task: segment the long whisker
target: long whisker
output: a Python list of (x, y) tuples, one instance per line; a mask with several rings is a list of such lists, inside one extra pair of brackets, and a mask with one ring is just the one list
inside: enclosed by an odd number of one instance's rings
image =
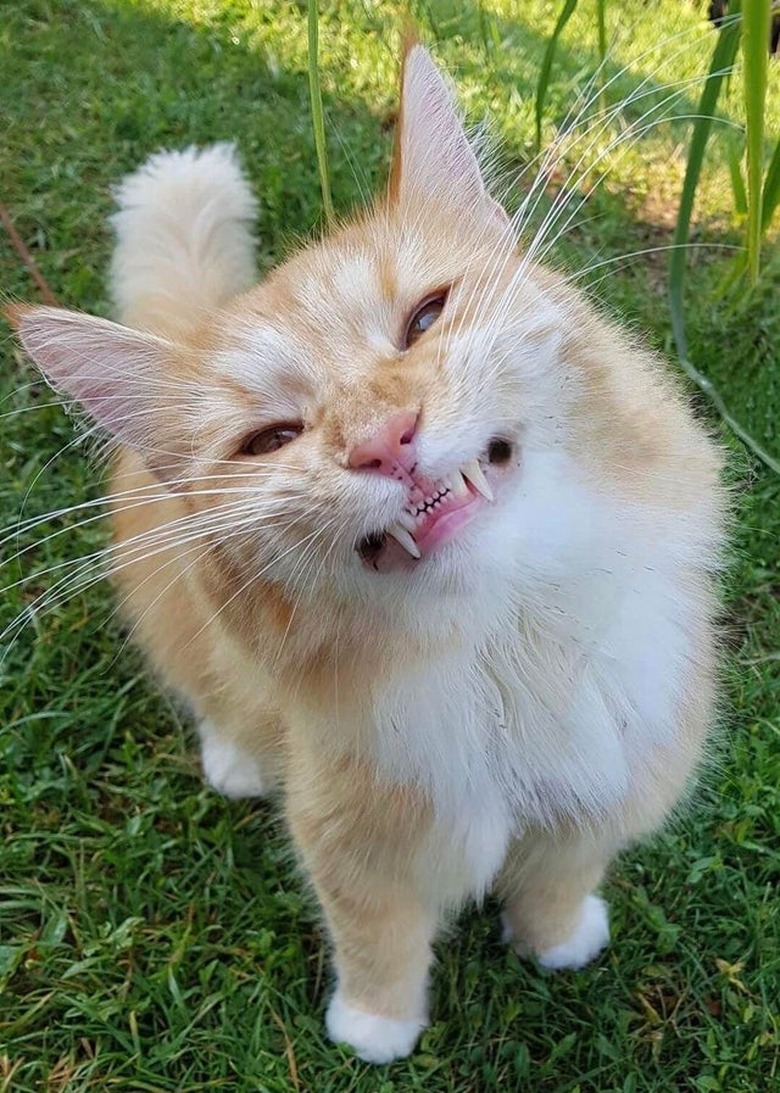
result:
[[(107, 518), (107, 514), (102, 511), (67, 525), (18, 549), (14, 554), (0, 563), (0, 568), (18, 559), (27, 553), (54, 539)], [(210, 489), (188, 490), (186, 495), (190, 498), (212, 496), (221, 497), (232, 494), (253, 498), (257, 489), (256, 475), (246, 475), (254, 481), (252, 487), (222, 487)], [(142, 494), (126, 504), (119, 506), (112, 504), (111, 513), (114, 516), (156, 503), (171, 500), (171, 494), (164, 492), (149, 494), (142, 493), (145, 487), (138, 491)], [(93, 502), (87, 502), (60, 510), (47, 513), (40, 517), (32, 518), (21, 528), (22, 533), (27, 533), (35, 528), (82, 508), (92, 508), (105, 503), (105, 499), (100, 499)], [(15, 529), (0, 541), (0, 546), (19, 536), (19, 531)], [(109, 501), (115, 502), (122, 494), (110, 495)]]
[[(19, 587), (23, 587), (34, 580), (38, 581), (54, 572), (80, 567), (62, 581), (70, 581), (81, 572), (101, 563), (113, 553), (156, 544), (162, 544), (158, 549), (167, 550), (173, 545), (186, 541), (184, 538), (171, 539), (171, 532), (178, 532), (187, 520), (208, 530), (208, 525), (202, 514), (188, 514), (188, 516), (134, 536), (118, 545), (111, 544), (92, 553), (75, 559), (66, 559), (22, 578), (7, 585), (0, 591), (7, 592)], [(243, 512), (245, 507), (243, 503), (236, 511)], [(225, 518), (225, 514), (220, 514), (221, 519)], [(196, 534), (201, 535), (205, 531), (200, 531)]]
[[(579, 137), (580, 142), (595, 129), (595, 135), (582, 153), (570, 176), (561, 189), (525, 257), (527, 264), (541, 244), (547, 227), (553, 225), (574, 192), (578, 183), (574, 179), (575, 172), (587, 160), (587, 156), (595, 142), (613, 120), (630, 104), (658, 92), (645, 86), (655, 73), (651, 72), (630, 95), (615, 106), (600, 112)], [(561, 160), (563, 139), (570, 141), (572, 133), (589, 107), (601, 94), (600, 88), (580, 109), (572, 124), (565, 128), (559, 139), (543, 155), (543, 162), (529, 193), (511, 221), (511, 230), (518, 231), (537, 206), (553, 169)], [(650, 108), (622, 139), (637, 138), (636, 129), (641, 121), (679, 96), (687, 86), (701, 82), (707, 76), (678, 81), (673, 85), (676, 89), (660, 103)], [(512, 248), (499, 245), (496, 249), (496, 259), (490, 272), (484, 279), (483, 300), (499, 273), (499, 265), (505, 266), (512, 254)], [(629, 69), (626, 65), (608, 82), (607, 86)], [(655, 71), (674, 59), (674, 54), (665, 58)], [(449, 350), (449, 339), (449, 331), (446, 340)], [(609, 148), (616, 146), (614, 141)], [(686, 31), (682, 37), (690, 33)]]
[[(75, 565), (79, 567), (44, 592), (0, 633), (0, 641), (22, 624), (24, 618), (43, 610), (47, 610), (78, 592), (82, 593), (103, 579), (104, 572), (94, 572), (103, 562), (115, 555), (121, 560), (110, 564), (110, 573), (114, 576), (124, 569), (159, 554), (165, 554), (174, 549), (178, 551), (189, 543), (219, 534), (221, 541), (240, 535), (258, 524), (258, 513), (246, 513), (246, 505), (242, 502), (238, 511), (244, 513), (239, 520), (231, 519), (230, 524), (225, 524), (225, 514), (217, 511), (210, 522), (203, 519), (203, 514), (194, 514), (200, 517), (199, 525), (190, 533), (171, 535), (171, 529), (164, 525), (120, 543), (73, 561), (63, 562), (35, 574), (36, 580), (55, 570)], [(289, 520), (279, 519), (275, 522), (264, 521), (264, 527), (289, 526)], [(27, 582), (31, 578), (9, 585), (6, 590)]]
[(188, 644), (195, 641), (218, 616), (224, 611), (240, 596), (244, 594), (251, 585), (264, 576), (272, 566), (296, 550), (300, 549), (307, 543), (321, 534), (323, 529), (319, 527), (293, 544), (251, 576), (225, 601), (195, 633)]
[[(286, 627), (278, 648), (275, 658), (277, 662), (281, 660), (288, 636), (292, 626), (293, 620), (306, 592), (305, 581), (305, 572), (301, 573), (301, 588), (293, 603), (293, 607)], [(333, 536), (330, 545), (321, 560), (318, 567), (311, 580), (310, 596), (314, 591), (318, 580), (328, 560), (347, 526), (347, 522), (345, 518)], [(290, 579), (293, 584), (295, 577), (295, 569)], [(309, 556), (313, 558), (313, 549)]]

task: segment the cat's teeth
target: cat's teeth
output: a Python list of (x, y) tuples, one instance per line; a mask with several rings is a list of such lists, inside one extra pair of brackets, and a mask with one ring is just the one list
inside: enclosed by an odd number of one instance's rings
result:
[(403, 509), (398, 518), (397, 523), (407, 530), (411, 532), (416, 529), (418, 522), (414, 515), (404, 510)]
[(468, 496), (469, 492), (468, 487), (461, 472), (457, 471), (450, 477), (450, 487), (455, 497), (462, 499)]
[(415, 541), (409, 531), (397, 522), (386, 529), (386, 533), (394, 538), (413, 558), (418, 559), (421, 557), (421, 553)]
[(495, 499), (491, 489), (477, 460), (473, 460), (461, 467), (461, 472), (464, 477), (470, 481), (475, 488), (487, 501), (491, 502)]

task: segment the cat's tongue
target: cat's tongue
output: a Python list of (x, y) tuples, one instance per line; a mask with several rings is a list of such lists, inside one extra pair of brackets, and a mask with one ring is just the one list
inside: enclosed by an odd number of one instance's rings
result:
[(413, 537), (420, 552), (424, 554), (452, 539), (458, 531), (473, 519), (480, 505), (481, 498), (470, 491), (466, 498), (447, 498), (441, 506), (425, 517), (415, 529)]

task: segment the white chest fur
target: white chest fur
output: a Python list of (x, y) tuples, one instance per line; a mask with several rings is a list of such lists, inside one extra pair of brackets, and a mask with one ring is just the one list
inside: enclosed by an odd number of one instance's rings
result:
[(622, 575), (596, 573), (566, 597), (565, 610), (553, 595), (544, 616), (515, 618), (513, 630), (506, 619), (498, 637), (470, 653), (437, 662), (378, 696), (374, 757), (385, 778), (421, 785), (430, 796), (440, 827), (447, 832), (453, 855), (452, 868), (467, 875), (470, 890), (478, 894), (485, 890), (502, 864), (510, 838), (529, 827), (550, 827), (566, 817), (580, 823), (602, 819), (618, 808), (642, 775), (642, 765), (656, 745), (674, 746), (675, 715), (690, 657), (691, 641), (686, 628), (686, 601), (682, 590), (652, 567), (625, 562)]
[[(374, 695), (374, 758), (384, 778), (421, 785), (429, 795), (440, 823), (458, 849), (474, 891), (483, 890), (500, 866), (509, 838), (529, 827), (557, 825), (563, 817), (578, 823), (597, 822), (616, 810), (632, 791), (641, 789), (646, 767), (659, 747), (673, 751), (679, 730), (679, 710), (695, 671), (695, 636), (708, 609), (701, 579), (713, 559), (696, 513), (674, 513), (617, 500), (585, 483), (567, 456), (528, 450), (515, 497), (502, 508), (476, 546), (475, 584), (482, 583), (471, 599), (452, 610), (452, 628), (463, 635), (459, 652), (435, 658)], [(420, 603), (421, 627), (428, 612), (442, 613), (441, 603)]]

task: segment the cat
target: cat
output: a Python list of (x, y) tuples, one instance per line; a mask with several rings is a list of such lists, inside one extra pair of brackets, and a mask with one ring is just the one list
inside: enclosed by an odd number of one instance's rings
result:
[(20, 342), (45, 375), (115, 438), (112, 570), (125, 615), (157, 675), (186, 701), (197, 724), (205, 779), (228, 798), (278, 793), (295, 848), (317, 894), (332, 945), (335, 983), (325, 1019), (329, 1036), (375, 1064), (409, 1055), (428, 1021), (428, 982), (434, 938), (448, 915), (491, 890), (502, 898), (505, 940), (545, 968), (581, 968), (609, 943), (608, 911), (597, 890), (610, 862), (624, 846), (659, 827), (685, 793), (705, 749), (716, 691), (715, 578), (724, 543), (725, 509), (720, 453), (657, 358), (596, 310), (562, 274), (541, 268), (519, 238), (520, 225), (490, 194), (448, 83), (422, 44), (412, 43), (402, 65), (400, 113), (387, 193), (327, 237), (302, 248), (256, 286), (252, 286), (254, 199), (231, 145), (158, 154), (121, 184), (112, 286), (121, 323), (48, 307), (12, 307)]

